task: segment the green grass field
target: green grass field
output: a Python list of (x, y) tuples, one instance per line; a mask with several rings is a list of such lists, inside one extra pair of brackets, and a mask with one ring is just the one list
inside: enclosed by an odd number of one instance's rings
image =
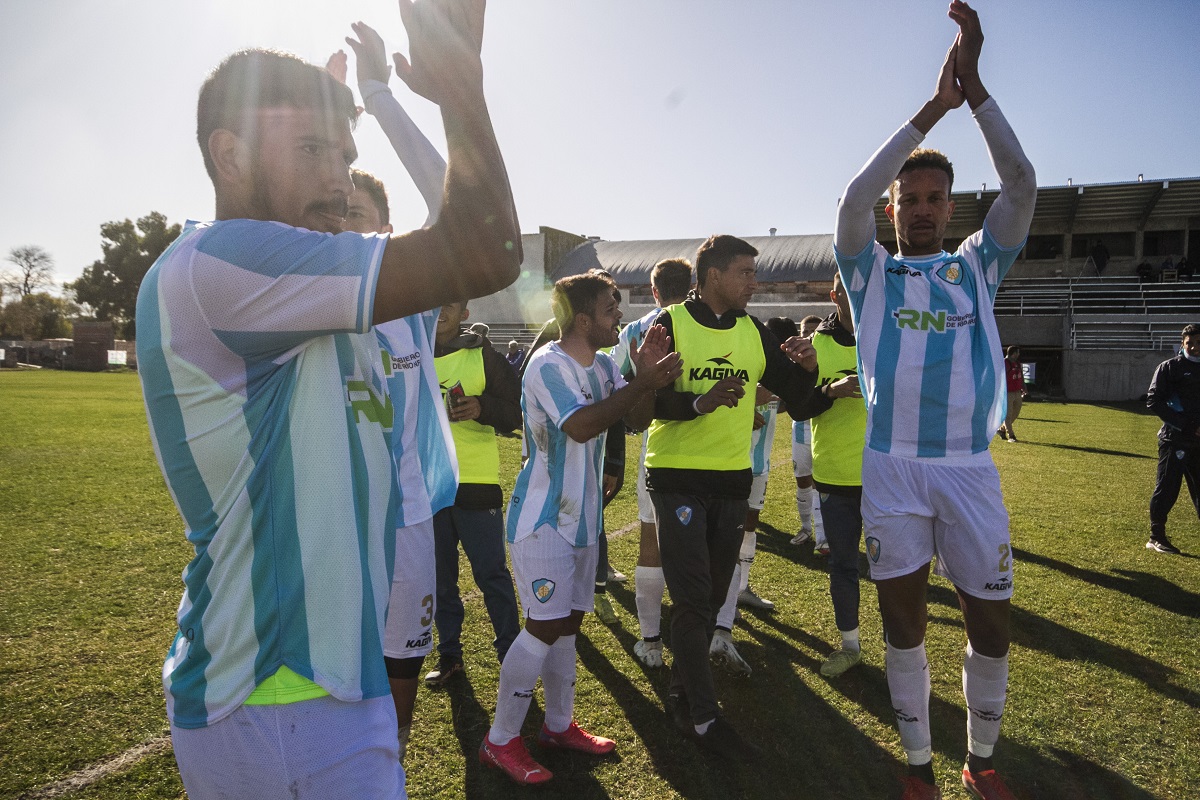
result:
[[(0, 372), (0, 797), (171, 798), (184, 796), (169, 750), (160, 677), (190, 550), (153, 458), (135, 374)], [(1156, 419), (1129, 407), (1037, 403), (1026, 405), (1018, 430), (1023, 444), (995, 444), (1017, 557), (1010, 692), (997, 761), (1018, 798), (1192, 798), (1200, 794), (1200, 584), (1200, 528), (1185, 498), (1176, 507), (1169, 530), (1185, 556), (1164, 556), (1145, 550), (1147, 500), (1154, 484)], [(638, 634), (632, 582), (612, 590), (622, 625), (608, 629), (589, 616), (580, 637), (577, 717), (585, 727), (618, 740), (618, 755), (604, 760), (554, 753), (543, 759), (556, 777), (540, 796), (567, 798), (894, 798), (903, 758), (890, 709), (873, 585), (863, 582), (863, 665), (831, 682), (816, 670), (837, 639), (822, 560), (787, 544), (797, 525), (787, 424), (780, 424), (753, 582), (759, 593), (777, 602), (776, 614), (748, 613), (733, 635), (755, 673), (747, 680), (719, 673), (718, 690), (729, 718), (769, 754), (763, 765), (740, 769), (710, 762), (674, 733), (663, 710), (668, 673), (644, 670), (631, 655)], [(478, 764), (475, 756), (495, 701), (497, 669), (482, 601), (473, 593), (467, 603), (467, 678), (440, 692), (421, 689), (408, 759), (410, 796), (417, 798), (517, 798), (528, 794)], [(935, 578), (930, 590), (929, 652), (933, 685), (934, 763), (947, 798), (966, 798), (956, 778), (966, 751), (960, 668), (965, 638), (952, 588)], [(612, 563), (632, 576), (637, 550), (632, 462), (624, 491), (607, 513)], [(158, 748), (85, 787), (42, 789), (148, 742)], [(517, 440), (500, 439), (510, 484), (519, 457)], [(532, 737), (542, 720), (536, 699), (525, 730)]]

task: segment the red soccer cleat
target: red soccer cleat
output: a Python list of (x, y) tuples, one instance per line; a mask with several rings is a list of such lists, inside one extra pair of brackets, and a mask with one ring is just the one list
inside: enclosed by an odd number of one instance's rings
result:
[(479, 750), (479, 759), (482, 764), (500, 769), (519, 785), (535, 785), (544, 783), (552, 778), (552, 773), (533, 759), (528, 752), (520, 736), (516, 737), (506, 745), (502, 746), (491, 743), (486, 735)]
[(1015, 798), (994, 770), (986, 770), (979, 772), (972, 772), (964, 766), (962, 774), (962, 783), (971, 795), (982, 800), (1015, 800)]
[(907, 776), (903, 782), (904, 790), (900, 800), (941, 800), (942, 796), (939, 788), (935, 785), (927, 783), (916, 776)]
[(573, 750), (593, 755), (603, 755), (613, 752), (616, 746), (615, 741), (602, 737), (596, 736), (580, 728), (573, 720), (565, 731), (558, 733), (548, 730), (544, 723), (538, 737), (538, 742), (541, 747)]

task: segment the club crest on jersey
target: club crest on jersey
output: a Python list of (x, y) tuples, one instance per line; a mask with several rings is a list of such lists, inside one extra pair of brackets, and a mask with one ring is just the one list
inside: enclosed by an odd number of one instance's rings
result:
[(693, 509), (688, 506), (681, 506), (676, 509), (676, 515), (679, 521), (685, 526), (689, 524), (693, 515)]
[(951, 259), (943, 264), (937, 271), (937, 276), (948, 283), (955, 285), (960, 285), (962, 281), (964, 266), (958, 259)]
[(547, 579), (537, 579), (532, 584), (535, 597), (539, 602), (544, 604), (550, 600), (554, 592), (556, 585), (554, 581)]
[(878, 563), (880, 555), (881, 547), (880, 541), (877, 538), (868, 536), (866, 539), (866, 550), (869, 557), (873, 563)]

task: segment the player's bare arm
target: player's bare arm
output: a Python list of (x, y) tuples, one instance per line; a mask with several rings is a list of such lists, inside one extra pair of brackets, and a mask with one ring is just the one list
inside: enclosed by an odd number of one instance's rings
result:
[(579, 409), (563, 423), (562, 428), (574, 441), (582, 443), (596, 437), (621, 420), (635, 428), (648, 426), (652, 415), (654, 392), (674, 382), (682, 372), (682, 357), (671, 349), (670, 338), (661, 326), (653, 326), (633, 356), (637, 374), (629, 383), (602, 401)]
[(517, 279), (522, 255), (519, 228), (505, 166), (497, 143), (483, 93), (481, 48), (485, 3), (481, 0), (400, 0), (400, 13), (409, 37), (411, 51), (407, 59), (396, 53), (396, 72), (413, 91), (439, 105), (445, 124), (449, 157), (444, 198), (437, 222), (428, 228), (393, 237), (385, 249), (372, 319), (375, 324), (455, 302), (496, 293)]

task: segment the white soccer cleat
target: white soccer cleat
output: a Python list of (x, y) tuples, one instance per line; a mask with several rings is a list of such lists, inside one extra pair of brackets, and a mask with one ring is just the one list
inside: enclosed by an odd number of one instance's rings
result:
[(812, 538), (812, 533), (811, 529), (801, 528), (797, 535), (790, 539), (790, 545), (798, 546), (810, 541)]
[(733, 642), (731, 633), (723, 629), (716, 629), (710, 647), (710, 658), (724, 664), (733, 672), (740, 675), (749, 676), (752, 671), (751, 667), (739, 654)]
[(634, 648), (634, 654), (643, 665), (649, 668), (658, 668), (664, 666), (663, 649), (663, 643), (660, 641), (647, 641), (643, 639), (635, 643)]

